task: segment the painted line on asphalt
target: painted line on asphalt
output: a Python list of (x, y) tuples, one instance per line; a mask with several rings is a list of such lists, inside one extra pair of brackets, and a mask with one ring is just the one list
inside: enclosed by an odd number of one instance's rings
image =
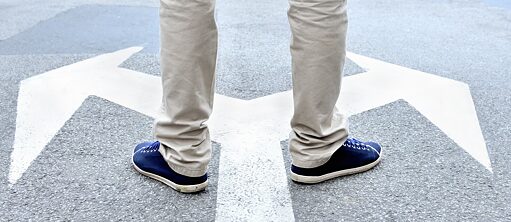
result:
[(247, 101), (216, 95), (213, 114), (208, 122), (212, 133), (212, 138), (221, 143), (222, 149), (220, 157), (216, 220), (221, 221), (294, 221), (294, 217), (285, 167), (281, 150), (280, 141), (286, 139), (290, 131), (289, 123), (292, 112), (292, 102), (290, 96), (292, 92), (289, 91)]
[[(220, 162), (217, 203), (217, 220), (268, 220), (293, 221), (294, 217), (280, 145), (280, 141), (286, 139), (290, 131), (289, 124), (293, 110), (291, 90), (247, 101), (236, 99), (216, 94), (213, 114), (208, 122), (212, 139), (222, 144)], [(158, 117), (162, 91), (159, 77), (118, 67), (122, 62), (143, 48), (134, 47), (102, 55), (57, 69), (23, 80), (19, 90), (16, 130), (9, 173), (9, 184), (15, 184), (38, 155), (81, 105), (88, 96), (95, 95), (154, 118)], [(350, 59), (368, 71), (364, 73), (344, 78), (341, 94), (337, 106), (347, 115), (357, 114), (402, 99), (415, 108), (487, 169), (491, 172), (491, 166), (486, 147), (468, 85), (464, 83), (358, 55), (347, 53)]]
[(447, 78), (389, 63), (352, 53), (348, 53), (347, 57), (368, 72), (349, 77), (343, 85), (342, 97), (338, 104), (348, 113), (355, 114), (401, 99), (407, 102), (441, 130), (457, 144), (488, 170), (492, 172), (491, 163), (470, 90), (469, 86), (465, 83)]

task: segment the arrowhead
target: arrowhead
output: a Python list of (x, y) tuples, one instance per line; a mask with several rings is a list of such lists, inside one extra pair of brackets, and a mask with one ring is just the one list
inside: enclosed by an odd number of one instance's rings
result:
[[(486, 145), (469, 88), (467, 84), (450, 79), (419, 71), (396, 65), (348, 52), (347, 57), (358, 65), (367, 70), (368, 72), (346, 78), (348, 82), (343, 85), (342, 101), (339, 105), (347, 104), (351, 106), (340, 108), (352, 114), (364, 111), (401, 99), (406, 101), (428, 119), (488, 170), (492, 172), (491, 164)], [(363, 96), (355, 96), (360, 90), (361, 85), (364, 91), (372, 91)], [(350, 81), (357, 81), (351, 85)]]
[(15, 138), (11, 155), (11, 161), (8, 179), (10, 184), (15, 184), (32, 162), (55, 135), (58, 131), (80, 106), (86, 98), (94, 93), (92, 85), (101, 84), (101, 78), (91, 78), (97, 74), (108, 75), (110, 73), (104, 73), (105, 70), (113, 72), (124, 61), (134, 54), (142, 49), (141, 47), (133, 47), (111, 53), (105, 54), (41, 74), (21, 81), (18, 98)]

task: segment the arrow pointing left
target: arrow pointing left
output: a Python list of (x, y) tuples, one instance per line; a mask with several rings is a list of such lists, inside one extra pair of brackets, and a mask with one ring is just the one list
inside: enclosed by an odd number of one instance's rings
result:
[[(59, 130), (81, 105), (88, 96), (95, 95), (109, 100), (115, 103), (125, 105), (138, 112), (154, 117), (159, 106), (158, 100), (146, 99), (161, 95), (161, 89), (157, 86), (161, 79), (155, 76), (143, 75), (138, 72), (117, 67), (131, 56), (141, 50), (143, 47), (133, 47), (111, 53), (105, 54), (47, 72), (21, 81), (18, 98), (16, 130), (9, 173), (9, 183), (14, 184), (21, 176)], [(114, 82), (123, 84), (110, 84)]]
[[(291, 202), (279, 140), (289, 133), (289, 121), (292, 113), (291, 90), (267, 97), (256, 99), (251, 102), (216, 94), (215, 99), (216, 108), (211, 117), (210, 122), (212, 140), (222, 143), (222, 157), (221, 161), (217, 216), (219, 221), (250, 217), (264, 220), (269, 218), (280, 221), (292, 221), (294, 217)], [(161, 114), (160, 106), (162, 90), (160, 77), (118, 67), (125, 60), (143, 48), (134, 47), (105, 54), (23, 80), (20, 84), (15, 139), (11, 156), (11, 163), (8, 181), (11, 186), (16, 183), (44, 148), (71, 117), (89, 95), (94, 95), (154, 118)], [(250, 170), (255, 164), (262, 165), (257, 172), (250, 177), (243, 175), (243, 183), (251, 179), (259, 181), (258, 185), (247, 186), (239, 182), (240, 173), (234, 171)], [(249, 111), (258, 113), (248, 118), (244, 114)], [(253, 198), (253, 193), (258, 193), (258, 198)], [(230, 190), (238, 190), (235, 196)], [(253, 127), (239, 127), (245, 124)], [(233, 201), (237, 207), (233, 211)], [(241, 213), (250, 210), (248, 214)], [(240, 133), (241, 128), (246, 130)], [(244, 140), (249, 137), (253, 140)]]

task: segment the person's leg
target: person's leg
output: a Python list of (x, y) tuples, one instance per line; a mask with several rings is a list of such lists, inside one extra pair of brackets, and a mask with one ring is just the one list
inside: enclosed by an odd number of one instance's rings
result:
[(292, 34), (291, 45), (293, 85), (294, 113), (291, 123), (292, 130), (289, 145), (293, 165), (305, 168), (317, 167), (327, 162), (334, 152), (344, 143), (348, 136), (347, 125), (347, 118), (338, 112), (335, 107), (340, 91), (342, 71), (345, 59), (347, 23), (346, 0), (289, 0), (290, 7), (288, 11), (288, 16)]
[(209, 118), (213, 104), (215, 71), (217, 52), (217, 29), (214, 17), (215, 0), (161, 0), (160, 13), (161, 57), (161, 65), (163, 92), (162, 107), (162, 115), (156, 119), (154, 127), (154, 135), (161, 144), (159, 151), (172, 169), (178, 173), (190, 177), (196, 177), (205, 175), (211, 155), (211, 143), (207, 126), (203, 123)]
[(290, 135), (290, 151), (292, 160), (290, 176), (292, 180), (304, 183), (317, 183), (337, 177), (369, 170), (380, 162), (383, 150), (379, 144), (372, 142), (364, 142), (348, 137), (346, 117), (339, 113), (335, 106), (340, 92), (340, 86), (346, 51), (347, 14), (346, 7), (346, 0), (290, 0), (288, 15), (292, 32), (291, 52), (292, 56), (294, 114), (291, 121), (292, 131)]

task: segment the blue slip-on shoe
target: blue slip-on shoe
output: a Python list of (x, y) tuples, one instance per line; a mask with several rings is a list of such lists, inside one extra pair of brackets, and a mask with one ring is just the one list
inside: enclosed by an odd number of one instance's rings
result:
[(313, 168), (301, 168), (291, 164), (291, 179), (296, 182), (314, 184), (312, 183), (317, 183), (334, 178), (366, 171), (374, 167), (380, 162), (382, 155), (382, 149), (380, 145), (374, 142), (365, 142), (359, 141), (353, 138), (348, 138), (342, 146), (336, 150), (328, 161), (323, 165)]
[(157, 140), (156, 142), (145, 142), (140, 144), (135, 147), (133, 156), (132, 157), (132, 163), (135, 169), (142, 174), (159, 181), (180, 192), (187, 193), (191, 193), (204, 190), (208, 186), (207, 174), (199, 177), (189, 177), (180, 174), (171, 169), (159, 151), (160, 144)]

